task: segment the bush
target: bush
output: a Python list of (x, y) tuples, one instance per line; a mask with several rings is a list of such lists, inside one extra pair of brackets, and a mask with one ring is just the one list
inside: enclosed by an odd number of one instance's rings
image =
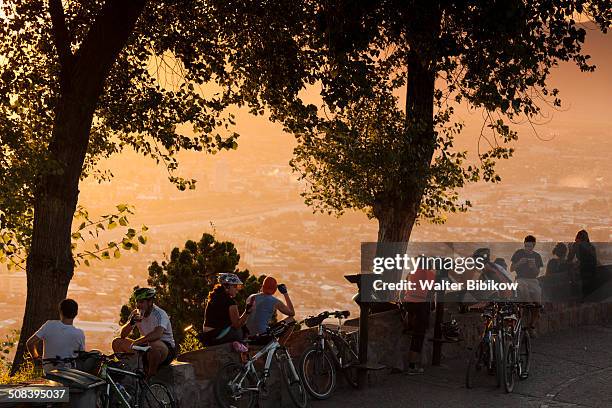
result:
[[(170, 317), (174, 333), (175, 343), (182, 346), (187, 334), (184, 329), (190, 326), (200, 332), (203, 325), (205, 307), (209, 291), (214, 287), (218, 273), (236, 273), (245, 284), (242, 290), (238, 293), (236, 300), (240, 312), (244, 310), (246, 298), (251, 294), (258, 292), (265, 276), (255, 277), (247, 270), (239, 270), (237, 267), (240, 257), (233, 243), (225, 241), (221, 242), (217, 241), (213, 235), (205, 233), (198, 243), (189, 239), (182, 250), (175, 247), (172, 251), (170, 257), (160, 263), (156, 261), (152, 262), (148, 269), (149, 274), (148, 285), (157, 290), (156, 304), (167, 312)], [(121, 309), (120, 323), (125, 323), (130, 312), (136, 306), (132, 298)], [(190, 340), (188, 347), (198, 346)]]
[(40, 369), (36, 369), (30, 361), (26, 361), (20, 368), (14, 376), (9, 375), (12, 364), (12, 362), (9, 357), (16, 345), (19, 337), (19, 331), (14, 329), (10, 334), (5, 336), (5, 340), (0, 345), (0, 384), (17, 384), (42, 377)]

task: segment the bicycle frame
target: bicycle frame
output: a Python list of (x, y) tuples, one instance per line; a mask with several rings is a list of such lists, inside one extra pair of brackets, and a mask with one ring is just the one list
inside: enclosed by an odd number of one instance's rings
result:
[[(139, 378), (138, 374), (117, 368), (109, 367), (105, 363), (102, 368), (101, 377), (107, 382), (106, 391), (107, 398), (104, 408), (108, 408), (110, 403), (110, 399), (111, 391), (114, 390), (115, 394), (119, 397), (121, 404), (126, 408), (133, 408), (130, 404), (126, 399), (123, 392), (119, 389), (118, 384), (112, 377), (109, 373), (115, 373), (134, 377)], [(137, 381), (137, 398), (140, 393), (140, 381)]]
[[(275, 354), (277, 349), (282, 347), (277, 339), (275, 339), (269, 343), (252, 357), (248, 359), (240, 373), (232, 380), (232, 384), (237, 384), (240, 391), (253, 391), (258, 392), (260, 388), (261, 383), (266, 381), (269, 375), (272, 359)], [(264, 354), (267, 354), (264, 366), (263, 377), (260, 379), (256, 369), (254, 368), (255, 361), (259, 360)], [(243, 387), (242, 384), (249, 373), (253, 373), (257, 381), (256, 388), (250, 387)]]
[[(114, 367), (111, 367), (104, 363), (101, 369), (100, 377), (107, 382), (106, 391), (107, 399), (104, 408), (108, 408), (110, 403), (110, 398), (112, 390), (119, 397), (121, 404), (124, 408), (138, 408), (140, 403), (140, 398), (142, 390), (141, 384), (148, 388), (148, 385), (144, 382), (141, 374), (129, 371)], [(113, 379), (112, 374), (117, 374), (130, 376), (136, 380), (136, 394), (134, 397), (134, 403), (132, 406), (130, 403), (125, 397), (124, 393), (119, 389), (118, 382)], [(151, 395), (158, 404), (160, 402), (155, 395), (151, 393)]]
[[(326, 344), (331, 340), (336, 347), (343, 348), (347, 349), (353, 356), (356, 362), (359, 360), (358, 356), (352, 348), (345, 338), (336, 331), (325, 327), (324, 327), (322, 323), (319, 327), (318, 337), (317, 341), (321, 342), (320, 346), (321, 350), (325, 350)], [(341, 368), (345, 368), (350, 365), (344, 362), (340, 361), (336, 353), (331, 353), (337, 365)]]

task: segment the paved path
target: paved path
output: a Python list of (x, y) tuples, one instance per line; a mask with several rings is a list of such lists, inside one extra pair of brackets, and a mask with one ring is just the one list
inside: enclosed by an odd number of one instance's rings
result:
[(423, 376), (409, 376), (398, 374), (377, 373), (374, 382), (367, 390), (361, 391), (341, 387), (328, 401), (312, 401), (312, 408), (373, 407), (379, 408), (402, 407), (441, 407), (445, 408), (500, 407), (612, 407), (612, 326), (586, 326), (581, 328), (540, 337), (533, 341), (533, 360), (529, 378), (518, 383), (513, 394), (505, 394), (503, 390), (495, 387), (493, 377), (484, 380), (478, 388), (466, 389), (464, 383), (466, 362), (460, 359), (446, 362), (443, 367), (429, 367)]

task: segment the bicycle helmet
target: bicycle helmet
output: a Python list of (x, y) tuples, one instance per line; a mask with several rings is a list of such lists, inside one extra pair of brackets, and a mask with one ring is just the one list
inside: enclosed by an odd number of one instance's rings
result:
[(484, 258), (485, 263), (490, 261), (490, 249), (488, 248), (479, 248), (474, 251), (474, 252), (472, 256), (474, 259), (480, 258)]
[(156, 290), (153, 288), (144, 287), (142, 288), (136, 288), (134, 291), (133, 296), (135, 300), (136, 301), (145, 300), (154, 298), (156, 294)]
[(218, 277), (219, 284), (220, 283), (224, 285), (243, 285), (243, 283), (236, 274), (232, 273), (220, 273)]
[(442, 334), (445, 339), (450, 340), (457, 341), (460, 337), (460, 329), (459, 325), (457, 321), (453, 319), (453, 320), (446, 322), (442, 323), (441, 328), (442, 330)]

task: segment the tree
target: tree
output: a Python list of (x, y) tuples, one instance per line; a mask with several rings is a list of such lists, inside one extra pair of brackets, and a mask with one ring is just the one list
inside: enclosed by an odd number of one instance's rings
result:
[[(457, 189), (480, 180), (496, 182), (501, 180), (495, 169), (496, 160), (510, 158), (517, 135), (507, 122), (534, 121), (542, 112), (542, 105), (560, 106), (559, 92), (548, 85), (549, 73), (559, 62), (572, 61), (584, 72), (595, 69), (581, 49), (586, 37), (584, 19), (606, 33), (612, 17), (609, 0), (596, 0), (567, 2), (550, 0), (534, 1), (513, 0), (495, 1), (359, 1), (333, 0), (324, 2), (314, 15), (311, 32), (320, 32), (322, 36), (311, 35), (310, 50), (320, 50), (322, 58), (318, 79), (322, 85), (323, 106), (297, 105), (278, 114), (288, 130), (297, 136), (298, 144), (292, 164), (307, 182), (306, 202), (321, 211), (340, 214), (347, 208), (363, 210), (379, 222), (378, 242), (408, 242), (415, 220), (422, 219), (443, 222), (445, 213), (468, 210), (469, 201), (461, 202)], [(462, 124), (454, 119), (454, 109), (460, 102), (483, 111), (486, 117), (478, 144), (489, 145), (476, 153), (477, 162), (470, 162), (468, 152), (454, 149), (454, 139), (462, 132)], [(398, 96), (405, 94), (406, 105), (400, 108)]]
[[(262, 3), (257, 1), (145, 0), (20, 0), (5, 0), (0, 5), (0, 135), (1, 139), (0, 170), (0, 228), (27, 249), (27, 301), (13, 371), (21, 364), (26, 339), (46, 320), (54, 317), (57, 303), (65, 297), (75, 267), (71, 247), (71, 226), (77, 205), (80, 180), (88, 176), (104, 179), (110, 175), (96, 171), (96, 163), (101, 159), (130, 148), (168, 167), (170, 180), (181, 189), (193, 188), (195, 181), (177, 177), (175, 154), (182, 150), (214, 152), (237, 147), (233, 116), (225, 111), (229, 105), (248, 106), (252, 113), (262, 113), (265, 101), (278, 101), (295, 94), (302, 88), (302, 81), (294, 77), (307, 71), (308, 61), (297, 54), (301, 20), (296, 20), (304, 6), (301, 2), (278, 0)], [(193, 136), (183, 132), (188, 127), (193, 128)]]
[[(149, 275), (148, 284), (157, 290), (156, 304), (169, 314), (173, 327), (176, 344), (181, 344), (185, 336), (184, 329), (191, 325), (198, 331), (203, 327), (205, 306), (209, 291), (213, 288), (219, 273), (234, 273), (238, 275), (245, 285), (236, 298), (240, 310), (244, 310), (246, 298), (251, 294), (258, 292), (265, 276), (256, 277), (247, 270), (239, 270), (238, 265), (240, 257), (233, 243), (225, 241), (220, 243), (212, 235), (205, 233), (198, 243), (189, 239), (182, 250), (176, 247), (172, 250), (169, 259), (160, 263), (156, 261), (152, 262), (148, 269)], [(131, 311), (135, 306), (131, 299), (121, 310), (120, 323), (125, 323)]]

